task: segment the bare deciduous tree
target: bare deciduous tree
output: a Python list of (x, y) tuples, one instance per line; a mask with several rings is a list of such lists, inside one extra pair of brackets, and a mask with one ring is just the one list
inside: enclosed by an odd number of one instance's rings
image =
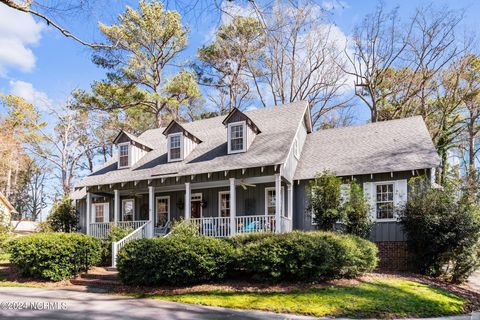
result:
[(435, 88), (429, 87), (431, 79), (445, 68), (461, 52), (456, 45), (455, 28), (461, 22), (462, 14), (445, 8), (437, 10), (431, 5), (417, 8), (415, 12), (406, 24), (402, 24), (396, 9), (385, 13), (384, 3), (380, 3), (373, 14), (367, 15), (361, 24), (356, 26), (353, 37), (353, 54), (347, 54), (351, 67), (345, 71), (356, 77), (356, 94), (369, 108), (372, 122), (402, 117), (417, 114), (425, 114), (426, 103)]

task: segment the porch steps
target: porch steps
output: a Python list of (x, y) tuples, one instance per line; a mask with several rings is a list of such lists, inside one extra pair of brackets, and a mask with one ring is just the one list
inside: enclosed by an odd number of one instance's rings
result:
[(118, 278), (118, 272), (104, 268), (95, 267), (90, 270), (86, 273), (82, 273), (78, 276), (70, 280), (71, 283), (78, 286), (95, 287), (114, 287), (122, 285)]

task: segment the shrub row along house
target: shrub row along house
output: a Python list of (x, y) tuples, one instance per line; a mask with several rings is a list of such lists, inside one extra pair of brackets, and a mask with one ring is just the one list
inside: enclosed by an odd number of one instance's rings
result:
[(225, 237), (241, 233), (266, 231), (281, 233), (294, 229), (307, 230), (314, 229), (311, 216), (307, 211), (307, 184), (317, 173), (328, 170), (348, 181), (353, 178), (362, 185), (371, 206), (371, 214), (375, 224), (371, 237), (379, 246), (381, 255), (396, 255), (405, 248), (403, 234), (395, 216), (395, 208), (407, 199), (407, 180), (413, 176), (431, 176), (439, 160), (427, 129), (421, 117), (416, 117), (350, 127), (313, 131), (309, 107), (306, 101), (242, 112), (236, 108), (227, 115), (186, 123), (171, 122), (167, 127), (149, 130), (138, 136), (121, 131), (115, 139), (117, 155), (79, 183), (74, 193), (80, 213), (80, 223), (84, 233), (104, 238), (113, 224), (135, 228), (130, 238), (148, 237), (166, 234), (170, 221), (182, 218), (189, 220), (198, 225), (201, 235)]

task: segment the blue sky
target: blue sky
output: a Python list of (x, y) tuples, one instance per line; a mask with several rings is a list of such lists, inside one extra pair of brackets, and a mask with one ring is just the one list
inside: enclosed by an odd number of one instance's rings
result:
[[(40, 22), (36, 22), (24, 13), (19, 13), (0, 5), (0, 92), (19, 94), (43, 107), (55, 107), (62, 104), (72, 90), (77, 88), (88, 89), (91, 82), (103, 78), (104, 72), (91, 63), (91, 53), (89, 49), (63, 36), (55, 30)], [(97, 30), (97, 20), (109, 24), (123, 10), (126, 4), (136, 6), (136, 1), (100, 1), (98, 5), (91, 8), (91, 12), (87, 14), (69, 16), (58, 21), (86, 40), (99, 40), (100, 36)], [(366, 1), (340, 0), (322, 1), (318, 0), (318, 4), (329, 11), (329, 19), (338, 26), (346, 36), (350, 34), (354, 25), (362, 19), (366, 13), (373, 11), (378, 2), (372, 0)], [(198, 48), (206, 42), (220, 19), (219, 13), (209, 9), (208, 13), (202, 13), (199, 19), (192, 14), (184, 18), (184, 23), (190, 27), (190, 43), (181, 60), (193, 60)], [(465, 20), (462, 27), (471, 30), (480, 30), (480, 23), (477, 18), (480, 13), (480, 1), (470, 0), (435, 0), (435, 6), (447, 6), (453, 9), (465, 9)], [(387, 1), (388, 7), (392, 8), (398, 5), (402, 16), (410, 14), (417, 5), (427, 2), (409, 0), (410, 1)], [(365, 107), (358, 105), (359, 123), (365, 120)]]
[[(37, 105), (45, 114), (45, 120), (51, 120), (46, 111), (50, 108), (58, 108), (64, 104), (71, 91), (78, 88), (88, 89), (93, 81), (103, 79), (104, 71), (96, 67), (91, 61), (91, 50), (70, 39), (64, 37), (56, 30), (23, 13), (14, 11), (0, 4), (0, 92), (6, 94), (11, 93), (19, 95)], [(96, 22), (112, 23), (117, 15), (123, 12), (126, 4), (136, 7), (137, 1), (114, 1), (93, 1), (94, 5), (89, 14), (73, 14), (57, 21), (83, 39), (92, 41), (101, 39)], [(366, 13), (372, 12), (377, 4), (376, 0), (318, 0), (318, 5), (328, 12), (327, 16), (330, 22), (338, 26), (344, 36), (348, 37), (351, 33), (354, 25), (362, 20)], [(190, 28), (189, 45), (180, 58), (184, 61), (193, 60), (198, 48), (208, 41), (221, 20), (220, 13), (214, 9), (202, 13), (194, 12), (184, 18), (184, 23)], [(452, 9), (465, 10), (465, 19), (459, 31), (468, 30), (478, 33), (480, 29), (480, 0), (437, 0), (433, 3), (438, 7), (447, 6)], [(398, 5), (402, 17), (409, 16), (418, 5), (427, 4), (427, 1), (399, 0), (385, 2), (390, 9)], [(358, 124), (368, 120), (368, 109), (358, 101), (355, 111)], [(0, 105), (0, 116), (5, 112)]]

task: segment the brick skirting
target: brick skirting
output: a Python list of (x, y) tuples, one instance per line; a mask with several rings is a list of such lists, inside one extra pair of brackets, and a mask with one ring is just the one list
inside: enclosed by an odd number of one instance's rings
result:
[(408, 251), (407, 244), (405, 241), (388, 241), (386, 242), (376, 242), (378, 249), (378, 253), (379, 261), (378, 268), (382, 270), (397, 271), (405, 271), (409, 269), (410, 263), (410, 255)]

